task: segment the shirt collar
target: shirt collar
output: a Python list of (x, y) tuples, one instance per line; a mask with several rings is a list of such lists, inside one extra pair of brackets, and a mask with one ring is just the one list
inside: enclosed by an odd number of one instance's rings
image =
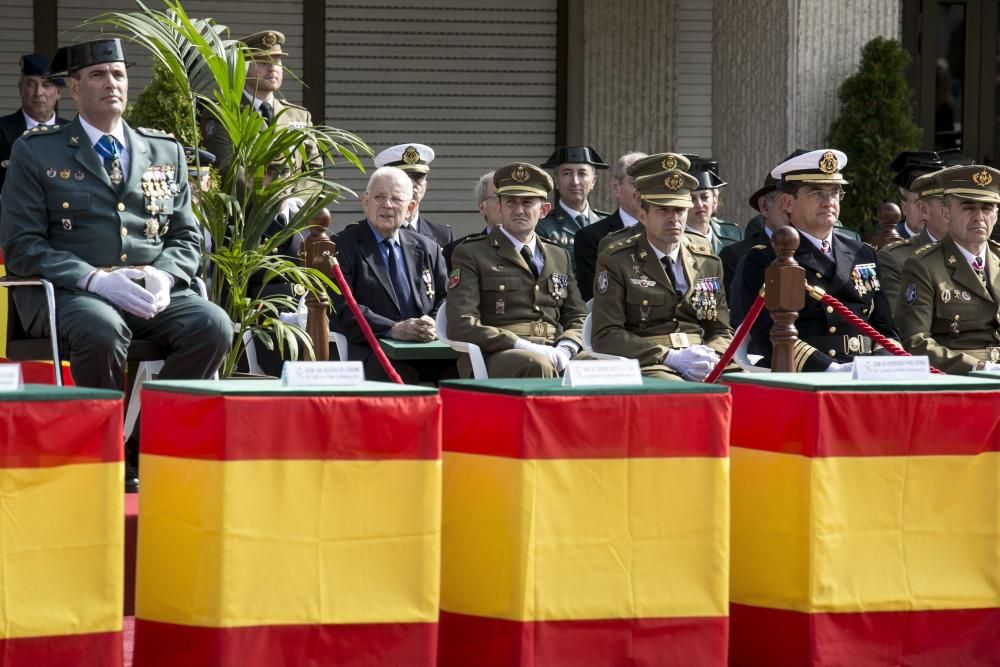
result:
[[(367, 223), (375, 239), (377, 244), (379, 244), (386, 239), (382, 235), (375, 227), (371, 222), (366, 219), (366, 223)], [(399, 229), (396, 229), (392, 235), (388, 238), (393, 240), (398, 246), (400, 242), (399, 237)]]
[(79, 122), (87, 135), (91, 145), (95, 145), (105, 134), (109, 134), (115, 138), (120, 144), (123, 150), (127, 150), (128, 146), (125, 140), (124, 127), (120, 118), (114, 128), (109, 132), (105, 132), (89, 124), (82, 116), (78, 116)]
[(832, 251), (832, 241), (833, 231), (831, 230), (828, 235), (825, 239), (821, 239), (813, 236), (797, 228), (796, 229), (800, 235), (804, 237), (810, 241), (816, 248), (821, 250), (821, 243), (825, 240), (829, 243)]
[(908, 234), (912, 237), (919, 235), (919, 231), (914, 231), (913, 229), (909, 227), (908, 223), (904, 220), (904, 227)]
[(569, 215), (571, 219), (575, 220), (578, 215), (584, 215), (585, 221), (590, 219), (590, 209), (589, 202), (583, 211), (578, 211), (564, 204), (563, 200), (559, 200), (560, 207)]
[[(956, 246), (968, 262), (971, 268), (973, 265), (973, 259), (978, 256), (971, 252), (959, 244), (955, 243)], [(984, 268), (986, 266), (985, 249), (982, 254), (978, 255), (983, 264)]]
[(247, 95), (250, 99), (253, 107), (255, 111), (259, 111), (262, 103), (266, 102), (271, 105), (273, 111), (274, 103), (274, 94), (270, 92), (267, 97), (262, 100), (254, 96), (250, 96), (248, 92)]
[(26, 129), (31, 129), (39, 125), (46, 125), (51, 126), (55, 124), (56, 116), (54, 112), (50, 118), (46, 122), (40, 123), (26, 113), (22, 110), (22, 114), (25, 120), (26, 124)]
[(419, 218), (419, 208), (415, 208), (411, 217), (404, 222), (410, 225), (415, 232), (417, 230)]
[(619, 211), (619, 215), (623, 222), (625, 228), (631, 227), (639, 223), (638, 219), (637, 219), (629, 214), (622, 208), (620, 206)]
[(653, 250), (658, 260), (662, 260), (663, 257), (669, 257), (675, 266), (678, 264), (681, 242), (678, 242), (672, 251), (668, 253), (663, 252), (651, 243), (649, 245)]
[(499, 229), (511, 242), (515, 248), (515, 252), (520, 253), (522, 247), (527, 246), (532, 257), (536, 257), (537, 237), (538, 236), (533, 233), (531, 238), (529, 239), (528, 243), (524, 243), (514, 237), (500, 224)]

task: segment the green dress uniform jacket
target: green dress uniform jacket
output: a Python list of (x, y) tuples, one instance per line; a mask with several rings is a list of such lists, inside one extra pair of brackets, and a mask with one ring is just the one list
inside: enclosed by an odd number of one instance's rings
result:
[(595, 223), (609, 215), (609, 213), (590, 208), (582, 224), (568, 214), (557, 201), (548, 214), (543, 218), (539, 220), (535, 233), (542, 238), (558, 244), (566, 249), (572, 254), (572, 247), (576, 233), (585, 227)]
[(449, 280), (449, 288), (446, 302), (449, 339), (477, 344), (486, 356), (513, 349), (519, 337), (537, 343), (552, 344), (566, 338), (582, 346), (582, 328), (587, 312), (574, 279), (569, 253), (564, 249), (541, 238), (537, 248), (544, 256), (544, 263), (537, 279), (499, 226), (486, 235), (470, 238), (456, 247), (452, 258), (453, 268)]
[(679, 258), (689, 288), (679, 296), (644, 232), (640, 231), (627, 238), (612, 242), (598, 257), (593, 310), (593, 347), (595, 351), (638, 359), (644, 373), (677, 375), (674, 371), (662, 364), (663, 357), (672, 349), (682, 349), (691, 345), (704, 344), (722, 354), (733, 340), (722, 282), (723, 270), (721, 260), (703, 243), (690, 240), (680, 244)]
[[(724, 221), (713, 216), (709, 222), (712, 233), (711, 236), (711, 252), (717, 255), (727, 246), (737, 243), (743, 239), (743, 231), (738, 225)], [(685, 234), (707, 241), (708, 237), (704, 234), (695, 230), (689, 228), (685, 230)]]
[(879, 264), (879, 277), (882, 288), (895, 314), (899, 296), (902, 271), (904, 263), (915, 254), (917, 250), (925, 245), (933, 243), (928, 233), (924, 230), (916, 236), (907, 238), (891, 243), (880, 249), (877, 253)]
[(897, 307), (897, 320), (906, 350), (916, 355), (928, 355), (931, 365), (947, 373), (964, 374), (974, 370), (980, 360), (1000, 363), (1000, 244), (990, 241), (986, 254), (987, 287), (982, 283), (951, 238), (945, 238), (941, 242), (921, 247), (904, 263), (901, 281), (902, 289)]

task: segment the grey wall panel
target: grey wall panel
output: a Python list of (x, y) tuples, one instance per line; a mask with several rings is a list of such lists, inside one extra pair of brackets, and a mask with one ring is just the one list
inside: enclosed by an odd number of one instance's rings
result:
[[(18, 63), (21, 55), (34, 52), (33, 9), (31, 0), (5, 0), (0, 23), (0, 115), (6, 115), (20, 108), (20, 99), (17, 84), (20, 74)], [(52, 54), (41, 54), (48, 57)]]

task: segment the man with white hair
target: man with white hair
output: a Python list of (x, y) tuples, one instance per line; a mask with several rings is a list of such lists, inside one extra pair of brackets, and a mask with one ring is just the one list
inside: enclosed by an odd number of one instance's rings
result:
[[(337, 257), (345, 278), (359, 305), (362, 313), (375, 335), (404, 341), (427, 342), (437, 339), (434, 316), (445, 297), (447, 274), (440, 246), (425, 236), (400, 227), (415, 206), (412, 183), (406, 173), (396, 167), (382, 167), (373, 172), (362, 198), (366, 218), (347, 227), (334, 237), (338, 250)], [(333, 295), (336, 315), (331, 326), (348, 338), (350, 359), (364, 361), (368, 379), (385, 379), (385, 375), (368, 344), (360, 327), (341, 295)]]
[(499, 199), (493, 179), (495, 172), (491, 170), (481, 176), (474, 190), (474, 199), (477, 207), (483, 217), (486, 224), (484, 230), (452, 241), (443, 248), (443, 252), (448, 271), (451, 272), (451, 257), (456, 247), (467, 240), (489, 234), (493, 229), (501, 224), (502, 220)]
[(422, 234), (434, 240), (443, 248), (454, 241), (454, 232), (449, 225), (433, 223), (421, 214), (420, 207), (427, 191), (431, 163), (435, 157), (435, 152), (431, 147), (417, 143), (395, 145), (382, 151), (375, 157), (376, 168), (387, 166), (397, 167), (406, 173), (413, 183), (415, 207), (404, 222), (403, 227)]

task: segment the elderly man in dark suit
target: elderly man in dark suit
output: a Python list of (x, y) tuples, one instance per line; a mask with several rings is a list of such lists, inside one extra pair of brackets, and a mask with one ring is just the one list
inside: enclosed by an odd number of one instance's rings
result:
[(428, 146), (417, 143), (395, 145), (380, 152), (375, 158), (376, 167), (392, 166), (401, 169), (412, 180), (413, 188), (414, 209), (407, 215), (402, 228), (422, 234), (432, 239), (443, 248), (455, 240), (453, 229), (448, 225), (433, 223), (421, 214), (420, 206), (426, 194), (431, 163), (435, 157), (435, 151)]
[(21, 99), (21, 108), (11, 114), (0, 118), (0, 188), (2, 188), (8, 168), (13, 143), (27, 131), (39, 125), (51, 126), (65, 124), (70, 121), (56, 117), (55, 108), (60, 99), (64, 83), (63, 78), (45, 78), (50, 62), (45, 58), (36, 54), (26, 54), (19, 60), (21, 75), (18, 81), (18, 89)]
[[(406, 341), (428, 342), (437, 339), (434, 317), (445, 296), (447, 274), (440, 246), (426, 236), (400, 228), (415, 206), (412, 182), (403, 171), (394, 167), (382, 167), (373, 172), (362, 198), (366, 219), (348, 226), (334, 238), (338, 248), (338, 259), (346, 280), (359, 304), (362, 313), (375, 335)], [(347, 337), (349, 344), (349, 359), (363, 361), (368, 379), (387, 379), (360, 327), (341, 295), (334, 295), (336, 314), (332, 327)], [(407, 379), (415, 379), (415, 374), (398, 366), (398, 371)]]

